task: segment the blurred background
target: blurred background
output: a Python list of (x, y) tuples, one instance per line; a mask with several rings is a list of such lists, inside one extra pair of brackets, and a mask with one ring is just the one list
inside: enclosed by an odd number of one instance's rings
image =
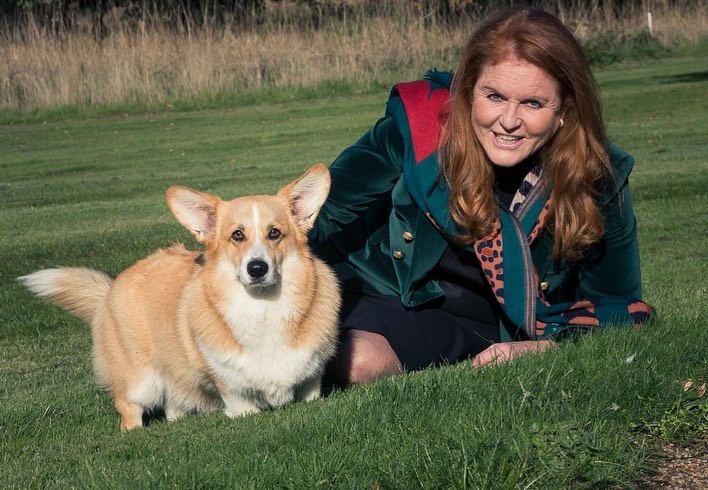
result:
[(122, 104), (150, 105), (284, 87), (357, 86), (388, 85), (402, 79), (420, 77), (426, 68), (454, 69), (461, 48), (479, 20), (498, 8), (513, 4), (538, 6), (561, 17), (581, 41), (592, 65), (602, 66), (633, 59), (645, 59), (703, 44), (708, 36), (708, 6), (706, 0), (550, 0), (520, 2), (507, 0), (145, 0), (0, 0), (0, 111), (23, 112), (67, 106), (81, 109)]

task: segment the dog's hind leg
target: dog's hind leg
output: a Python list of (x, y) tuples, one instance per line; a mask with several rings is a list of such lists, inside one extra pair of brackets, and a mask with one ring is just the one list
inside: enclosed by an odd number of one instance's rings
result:
[(121, 417), (120, 430), (124, 432), (143, 426), (143, 414), (144, 410), (142, 405), (131, 402), (125, 398), (114, 394), (114, 404)]
[(111, 387), (115, 406), (121, 417), (121, 430), (124, 431), (143, 426), (143, 415), (148, 409), (162, 408), (164, 401), (164, 380), (152, 369), (148, 367), (141, 370), (136, 369), (132, 372), (122, 374), (126, 377), (120, 384), (116, 383)]

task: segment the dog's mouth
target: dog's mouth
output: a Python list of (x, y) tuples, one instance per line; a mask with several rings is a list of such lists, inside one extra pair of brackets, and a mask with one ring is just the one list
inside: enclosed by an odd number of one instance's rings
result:
[(268, 298), (278, 294), (280, 290), (280, 283), (277, 281), (267, 281), (263, 278), (259, 278), (248, 283), (249, 284), (244, 284), (245, 290), (250, 296), (258, 298)]
[(266, 279), (265, 277), (256, 277), (258, 278), (249, 277), (246, 282), (242, 282), (246, 287), (261, 288), (269, 287), (277, 283), (275, 281)]

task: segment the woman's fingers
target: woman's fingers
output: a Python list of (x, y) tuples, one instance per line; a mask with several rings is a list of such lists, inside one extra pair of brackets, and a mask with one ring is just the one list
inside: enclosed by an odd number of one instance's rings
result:
[(475, 368), (509, 361), (517, 357), (525, 355), (529, 353), (541, 352), (556, 344), (549, 340), (541, 340), (539, 341), (529, 341), (503, 342), (494, 344), (480, 353), (472, 360), (471, 365)]

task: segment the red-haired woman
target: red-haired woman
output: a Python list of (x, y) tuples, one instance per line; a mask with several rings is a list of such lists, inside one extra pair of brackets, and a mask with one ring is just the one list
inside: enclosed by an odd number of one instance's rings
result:
[(654, 313), (642, 300), (636, 226), (627, 180), (633, 165), (632, 157), (607, 141), (596, 84), (578, 41), (559, 19), (539, 9), (512, 9), (499, 12), (480, 25), (470, 39), (455, 73), (429, 72), (424, 80), (395, 85), (384, 117), (355, 144), (344, 151), (331, 165), (332, 189), (310, 236), (313, 249), (335, 268), (344, 288), (341, 346), (328, 374), (335, 384), (370, 382), (378, 377), (471, 358), (475, 367), (546, 348), (558, 339), (611, 324), (643, 323)]

